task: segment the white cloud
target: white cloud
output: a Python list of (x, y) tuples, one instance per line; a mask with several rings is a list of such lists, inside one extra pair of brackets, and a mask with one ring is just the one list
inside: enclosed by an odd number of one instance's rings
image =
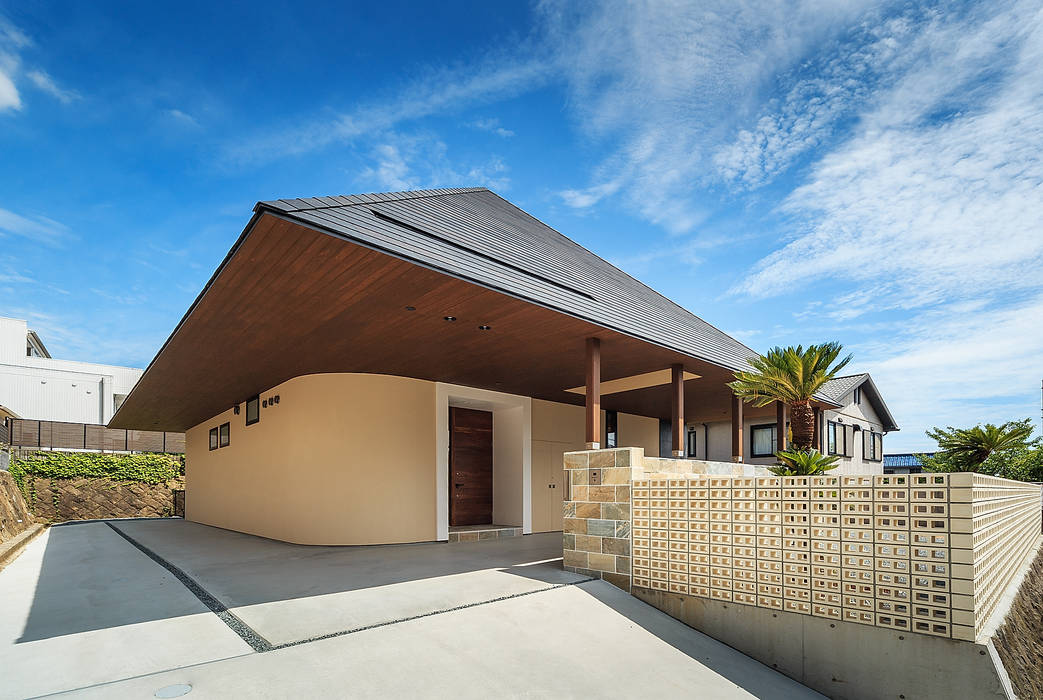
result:
[(31, 70), (26, 75), (39, 89), (49, 94), (65, 104), (82, 98), (76, 91), (64, 89), (57, 85), (50, 75), (41, 70)]
[(7, 235), (17, 236), (55, 247), (71, 235), (68, 228), (63, 224), (43, 216), (25, 217), (5, 209), (0, 208), (0, 237)]
[(569, 102), (581, 131), (591, 139), (622, 143), (613, 154), (593, 170), (589, 187), (562, 192), (563, 199), (572, 206), (589, 207), (608, 194), (620, 193), (628, 206), (650, 221), (677, 235), (690, 231), (704, 220), (711, 203), (701, 200), (697, 191), (716, 180), (714, 156), (735, 126), (751, 116), (776, 77), (796, 67), (811, 48), (828, 42), (859, 17), (867, 3), (811, 1), (784, 4), (767, 0), (740, 4), (723, 0), (719, 2), (644, 2), (600, 5), (548, 2), (541, 6), (546, 31), (569, 91)]
[(841, 334), (856, 318), (873, 341), (853, 344), (859, 365), (871, 370), (899, 422), (908, 429), (889, 439), (888, 451), (931, 448), (922, 430), (933, 425), (965, 425), (1038, 415), (1039, 358), (1043, 352), (1043, 152), (1043, 11), (1036, 2), (978, 5), (966, 14), (932, 15), (915, 27), (901, 47), (904, 64), (859, 104), (850, 138), (823, 154), (811, 167), (805, 182), (786, 197), (779, 210), (786, 218), (791, 239), (764, 259), (732, 291), (756, 298), (798, 294), (814, 296), (829, 283), (830, 302), (796, 315), (805, 324), (812, 314)]
[(255, 163), (278, 157), (303, 154), (335, 144), (352, 142), (362, 137), (378, 137), (381, 133), (399, 126), (428, 116), (456, 111), (466, 107), (512, 96), (541, 85), (548, 79), (550, 66), (541, 59), (497, 55), (463, 67), (431, 69), (421, 77), (401, 87), (394, 95), (375, 99), (352, 110), (299, 126), (287, 127), (249, 138), (226, 149), (225, 157), (232, 162), (242, 164)]
[[(760, 298), (831, 278), (856, 283), (862, 296), (852, 295), (850, 312), (887, 308), (911, 308), (953, 300), (1042, 287), (1038, 271), (1043, 262), (1043, 159), (1043, 20), (1037, 8), (1023, 6), (983, 21), (974, 17), (956, 26), (930, 26), (919, 41), (929, 48), (930, 59), (878, 96), (873, 107), (859, 116), (862, 122), (849, 142), (824, 156), (813, 168), (807, 182), (787, 197), (782, 210), (791, 216), (797, 235), (790, 243), (762, 260), (737, 290)], [(800, 276), (793, 275), (794, 261), (800, 261)]]
[(890, 333), (881, 334), (878, 340), (854, 347), (860, 366), (870, 371), (903, 430), (887, 439), (889, 452), (932, 449), (934, 444), (922, 434), (927, 427), (950, 425), (969, 426), (981, 421), (998, 423), (1013, 419), (1039, 416), (1040, 358), (1043, 352), (1043, 294), (1036, 294), (1009, 305), (961, 303), (923, 312), (893, 327)]
[(21, 108), (22, 104), (20, 95), (15, 83), (15, 79), (20, 67), (20, 51), (31, 43), (28, 37), (0, 14), (0, 112), (7, 110), (17, 110)]
[(21, 110), (22, 100), (17, 84), (18, 80), (24, 77), (40, 90), (66, 104), (81, 98), (78, 92), (60, 87), (46, 71), (36, 68), (31, 68), (23, 74), (22, 53), (24, 49), (33, 46), (32, 40), (23, 32), (4, 17), (0, 15), (0, 112), (7, 110)]
[(164, 113), (165, 115), (175, 122), (182, 125), (196, 128), (200, 126), (198, 120), (193, 116), (179, 109), (167, 109)]
[(462, 164), (450, 158), (447, 145), (439, 139), (428, 134), (401, 134), (394, 131), (382, 135), (378, 143), (371, 150), (369, 160), (371, 164), (360, 173), (358, 180), (385, 190), (393, 191), (462, 186), (485, 186), (502, 192), (510, 188), (507, 166), (499, 158), (494, 156), (481, 163)]
[(11, 109), (17, 110), (21, 108), (21, 100), (17, 89), (10, 77), (6, 73), (2, 61), (0, 61), (0, 111)]
[(477, 129), (490, 132), (505, 138), (513, 137), (516, 133), (512, 130), (501, 127), (499, 120), (495, 118), (478, 119), (470, 123), (470, 126)]

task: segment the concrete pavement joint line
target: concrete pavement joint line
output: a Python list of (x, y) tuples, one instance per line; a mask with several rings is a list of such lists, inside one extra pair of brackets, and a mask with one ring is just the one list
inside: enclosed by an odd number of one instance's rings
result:
[(36, 700), (66, 695), (83, 691), (122, 683), (158, 675), (191, 669), (254, 655), (252, 651), (243, 654), (206, 660), (186, 665), (142, 673), (135, 675), (96, 683), (91, 685), (59, 690), (41, 695), (31, 696), (25, 700)]
[[(577, 581), (553, 585), (534, 590), (461, 605), (340, 631), (280, 644), (272, 644), (230, 611), (225, 605), (218, 600), (182, 570), (116, 527), (110, 522), (106, 521), (107, 526), (154, 561), (172, 574), (231, 629), (257, 652), (266, 652), (301, 645), (428, 617), (462, 610), (598, 580), (597, 578), (587, 577)], [(543, 562), (530, 562), (534, 564)]]
[(194, 595), (223, 622), (256, 652), (265, 652), (272, 649), (273, 645), (235, 615), (223, 604), (183, 571), (125, 533), (106, 520), (105, 524), (117, 534), (173, 575)]
[(326, 634), (304, 639), (272, 646), (270, 650), (277, 650), (356, 633), (429, 617), (444, 614), (531, 595), (594, 581), (601, 580), (596, 578), (587, 578), (577, 581), (551, 585), (547, 587), (524, 592), (433, 611), (341, 631)]

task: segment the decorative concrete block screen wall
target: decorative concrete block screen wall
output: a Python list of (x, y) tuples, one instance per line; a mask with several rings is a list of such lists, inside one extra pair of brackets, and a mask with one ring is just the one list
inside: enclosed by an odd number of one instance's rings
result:
[(567, 570), (602, 578), (629, 592), (631, 575), (631, 485), (635, 478), (642, 478), (647, 472), (687, 474), (722, 474), (751, 476), (766, 471), (752, 465), (645, 457), (643, 448), (619, 448), (566, 453), (564, 459), (567, 489), (564, 506), (564, 565)]
[(708, 474), (632, 474), (632, 586), (932, 635), (974, 641), (1025, 560), (1034, 554), (1041, 532), (1040, 488), (1034, 485), (974, 474), (786, 477), (719, 476)]

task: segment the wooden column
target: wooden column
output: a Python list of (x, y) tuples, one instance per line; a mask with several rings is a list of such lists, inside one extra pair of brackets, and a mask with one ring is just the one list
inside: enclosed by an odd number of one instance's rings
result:
[(676, 458), (684, 457), (684, 392), (683, 365), (676, 364), (671, 367), (672, 426), (672, 456)]
[(601, 404), (600, 387), (601, 371), (600, 340), (596, 338), (588, 338), (586, 342), (586, 399), (585, 403), (586, 417), (586, 449), (600, 449), (601, 423)]
[(777, 451), (783, 451), (787, 449), (787, 435), (785, 417), (785, 404), (781, 401), (776, 403), (777, 410), (776, 413), (776, 430), (777, 440), (776, 447)]
[(739, 398), (732, 395), (731, 419), (732, 451), (732, 462), (743, 462), (743, 450), (744, 446), (743, 433), (743, 403)]

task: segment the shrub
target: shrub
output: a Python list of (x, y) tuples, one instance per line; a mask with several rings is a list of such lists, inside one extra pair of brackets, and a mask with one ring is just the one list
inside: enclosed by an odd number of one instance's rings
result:
[(25, 489), (25, 477), (29, 475), (45, 478), (58, 479), (83, 478), (105, 478), (118, 481), (128, 481), (158, 484), (177, 478), (184, 474), (184, 456), (177, 454), (149, 453), (141, 454), (121, 454), (66, 452), (39, 452), (14, 461), (9, 470), (19, 487)]
[(779, 476), (799, 476), (820, 474), (837, 467), (838, 458), (824, 455), (813, 449), (809, 451), (796, 450), (776, 452), (776, 456), (779, 460), (779, 465), (774, 467), (768, 467), (769, 471)]

